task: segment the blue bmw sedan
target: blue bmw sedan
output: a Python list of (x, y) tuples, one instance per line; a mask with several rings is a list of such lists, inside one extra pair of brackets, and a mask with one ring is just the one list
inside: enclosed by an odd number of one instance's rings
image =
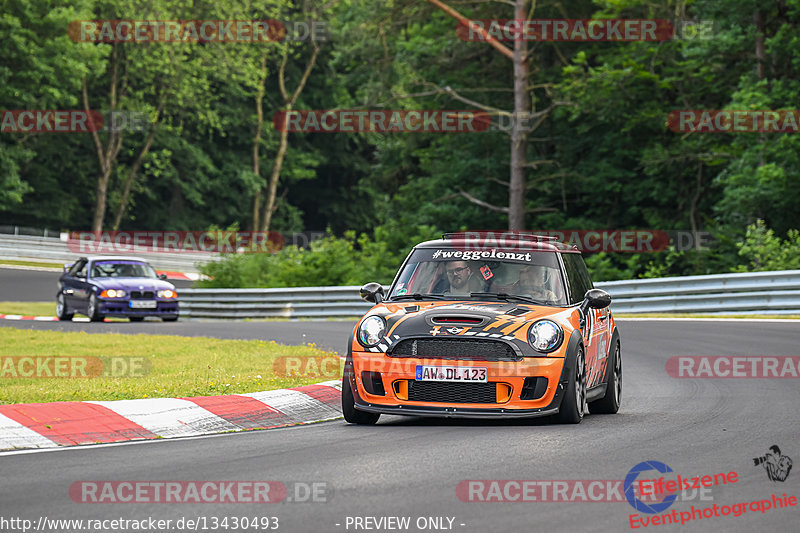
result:
[(126, 317), (133, 321), (141, 321), (147, 316), (159, 317), (165, 321), (175, 321), (178, 317), (178, 295), (173, 284), (165, 281), (165, 275), (158, 276), (153, 268), (143, 260), (133, 257), (83, 256), (73, 264), (64, 266), (64, 272), (59, 280), (59, 289), (56, 297), (57, 305), (57, 317), (61, 320), (71, 320), (76, 312), (88, 316), (91, 321), (101, 321), (106, 317)]

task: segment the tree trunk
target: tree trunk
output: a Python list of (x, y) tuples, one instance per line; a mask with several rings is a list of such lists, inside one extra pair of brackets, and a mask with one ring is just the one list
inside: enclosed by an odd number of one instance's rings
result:
[(148, 154), (155, 136), (160, 119), (162, 110), (166, 102), (166, 97), (162, 94), (156, 113), (155, 119), (152, 125), (144, 146), (138, 155), (130, 170), (124, 185), (123, 195), (120, 202), (112, 229), (114, 231), (118, 230), (127, 207), (133, 182), (134, 182), (139, 169), (144, 159)]
[[(270, 227), (272, 215), (275, 209), (277, 189), (284, 160), (288, 147), (288, 128), (285, 122), (281, 132), (279, 149), (273, 164), (273, 168), (271, 173), (261, 214), (260, 232), (268, 232)], [(309, 76), (314, 66), (320, 49), (314, 41), (314, 49), (295, 90), (291, 95), (287, 91), (285, 83), (285, 75), (288, 58), (288, 49), (284, 48), (282, 59), (278, 72), (278, 85), (285, 104), (284, 120), (287, 121), (296, 101), (306, 85)]]
[(113, 232), (118, 230), (127, 207), (133, 182), (144, 159), (147, 155), (152, 144), (155, 134), (155, 124), (146, 141), (145, 145), (138, 155), (128, 174), (124, 185), (122, 197), (120, 201), (112, 228)]
[[(265, 199), (263, 211), (261, 216), (262, 224), (260, 231), (265, 232), (269, 231), (272, 216), (275, 209), (276, 196), (278, 183), (282, 166), (288, 146), (288, 125), (285, 124), (280, 133), (280, 140), (279, 149), (273, 164), (273, 168), (268, 185), (267, 195)], [(292, 110), (292, 106), (290, 104), (286, 109), (286, 113), (283, 120), (288, 120), (289, 114)]]
[(104, 218), (106, 210), (106, 204), (108, 183), (110, 178), (111, 168), (107, 167), (102, 169), (101, 175), (98, 179), (96, 190), (96, 196), (95, 209), (92, 226), (92, 232), (98, 233), (102, 231)]
[[(469, 20), (457, 11), (440, 0), (427, 0), (433, 5), (457, 20), (463, 25), (482, 35), (482, 40), (512, 60), (514, 80), (513, 84), (514, 100), (514, 109), (511, 129), (510, 148), (510, 171), (508, 205), (507, 210), (509, 218), (508, 225), (510, 230), (525, 230), (526, 153), (528, 133), (527, 129), (530, 111), (527, 89), (528, 68), (527, 61), (527, 42), (522, 39), (515, 40), (513, 51), (488, 34), (486, 30), (470, 25)], [(525, 20), (529, 16), (526, 9), (529, 0), (514, 0), (514, 19)]]
[(759, 81), (765, 79), (765, 73), (764, 69), (766, 61), (764, 38), (765, 32), (762, 14), (759, 10), (754, 13), (754, 23), (756, 27), (755, 48), (757, 77), (758, 76)]
[(703, 162), (698, 160), (699, 165), (696, 177), (696, 189), (690, 203), (690, 208), (689, 212), (690, 224), (695, 250), (699, 250), (700, 247), (698, 230), (696, 217), (697, 207), (702, 192)]
[[(253, 172), (260, 184), (260, 146), (263, 127), (263, 101), (265, 90), (265, 85), (267, 74), (266, 64), (267, 60), (267, 53), (264, 49), (261, 58), (259, 81), (256, 98), (256, 107), (257, 119), (256, 130), (253, 141), (252, 156), (252, 164)], [(252, 218), (252, 231), (258, 231), (260, 224), (260, 215), (259, 211), (261, 203), (262, 193), (263, 186), (259, 185), (254, 196)]]
[[(511, 134), (510, 175), (509, 184), (509, 211), (508, 230), (525, 230), (525, 200), (526, 178), (525, 173), (527, 141), (527, 126), (529, 114), (529, 102), (526, 88), (528, 75), (527, 60), (527, 48), (526, 41), (522, 39), (514, 40), (513, 69), (514, 81), (513, 85), (514, 95), (514, 109)], [(526, 18), (526, 6), (527, 0), (515, 0), (515, 19), (522, 20)]]
[[(108, 187), (115, 162), (121, 147), (123, 139), (122, 132), (113, 128), (108, 128), (106, 146), (104, 147), (96, 127), (92, 124), (92, 136), (96, 149), (100, 170), (96, 190), (95, 210), (93, 218), (92, 231), (97, 233), (102, 231), (105, 216), (107, 208), (107, 199)], [(109, 110), (112, 114), (117, 108), (118, 97), (122, 98), (125, 92), (124, 87), (118, 96), (119, 72), (119, 59), (117, 45), (113, 44), (111, 58), (111, 74), (109, 86)], [(91, 117), (86, 78), (82, 78), (82, 93), (84, 108), (90, 118)]]
[[(92, 225), (92, 232), (101, 232), (107, 207), (107, 198), (108, 186), (113, 169), (114, 162), (120, 150), (122, 142), (122, 133), (110, 127), (107, 136), (107, 143), (104, 148), (96, 127), (92, 124), (91, 130), (100, 169), (96, 190), (95, 208)], [(117, 101), (117, 92), (119, 65), (116, 45), (113, 46), (111, 57), (111, 76), (109, 90), (109, 103), (111, 112), (116, 111)], [(84, 108), (88, 116), (91, 117), (87, 83), (85, 76), (82, 80), (82, 93)]]

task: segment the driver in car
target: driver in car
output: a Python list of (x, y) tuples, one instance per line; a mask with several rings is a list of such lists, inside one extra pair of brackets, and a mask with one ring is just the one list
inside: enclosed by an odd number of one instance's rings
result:
[(552, 290), (548, 289), (546, 279), (546, 268), (527, 265), (520, 270), (518, 282), (514, 284), (513, 291), (515, 294), (529, 296), (536, 300), (545, 301), (557, 300), (557, 296)]
[(470, 281), (472, 274), (471, 266), (465, 261), (451, 261), (446, 266), (446, 273), (450, 286), (444, 294), (456, 294), (467, 295), (471, 292), (470, 285)]

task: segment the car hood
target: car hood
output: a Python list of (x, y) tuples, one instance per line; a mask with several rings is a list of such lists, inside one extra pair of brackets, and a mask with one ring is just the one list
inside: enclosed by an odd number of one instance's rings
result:
[(127, 291), (136, 290), (153, 291), (169, 289), (176, 289), (173, 284), (163, 280), (148, 278), (132, 278), (117, 277), (113, 278), (92, 278), (91, 282), (102, 289), (123, 289)]
[(403, 338), (445, 337), (502, 339), (516, 345), (524, 353), (531, 350), (528, 344), (527, 333), (530, 325), (537, 319), (549, 317), (563, 324), (573, 310), (569, 308), (542, 306), (517, 302), (457, 301), (416, 302), (411, 300), (400, 303), (383, 303), (376, 306), (367, 315), (382, 315), (387, 321), (386, 341), (392, 344)]

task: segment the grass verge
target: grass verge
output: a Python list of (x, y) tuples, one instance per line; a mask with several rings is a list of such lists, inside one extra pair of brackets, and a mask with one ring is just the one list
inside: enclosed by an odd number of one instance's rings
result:
[[(271, 341), (228, 340), (160, 335), (133, 335), (24, 330), (0, 327), (0, 404), (62, 401), (111, 400), (162, 397), (202, 396), (253, 392), (298, 386), (335, 378), (334, 376), (286, 377), (278, 358), (314, 358), (315, 362), (338, 356), (310, 345), (284, 346)], [(13, 377), (20, 366), (19, 356), (47, 357), (60, 356), (85, 357), (119, 358), (117, 362), (137, 361), (143, 377), (75, 377), (71, 378), (39, 377)], [(123, 357), (136, 357), (130, 361)]]
[(2, 259), (0, 262), (0, 266), (6, 265), (17, 266), (21, 266), (40, 267), (57, 269), (58, 271), (62, 271), (65, 263), (44, 262), (32, 261), (28, 261), (10, 260)]
[(56, 307), (55, 300), (48, 302), (16, 302), (4, 301), (0, 302), (0, 314), (6, 314), (30, 316), (55, 316)]

